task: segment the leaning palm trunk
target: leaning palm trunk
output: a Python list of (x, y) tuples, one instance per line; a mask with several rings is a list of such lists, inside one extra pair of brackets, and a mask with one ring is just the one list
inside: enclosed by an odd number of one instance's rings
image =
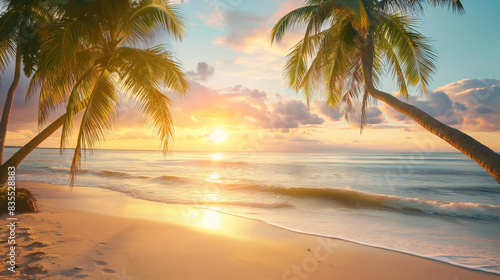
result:
[(5, 184), (8, 178), (8, 167), (17, 167), (22, 161), (27, 156), (41, 143), (55, 132), (59, 128), (62, 126), (66, 117), (66, 114), (64, 114), (48, 126), (29, 142), (24, 146), (20, 149), (11, 157), (0, 167), (0, 185)]
[(369, 40), (365, 49), (362, 59), (363, 74), (365, 82), (365, 86), (370, 95), (377, 99), (382, 101), (399, 112), (411, 118), (427, 130), (437, 136), (444, 140), (463, 153), (476, 162), (482, 167), (500, 184), (500, 155), (470, 136), (441, 122), (420, 109), (407, 103), (403, 102), (391, 95), (376, 89), (373, 84), (372, 74), (373, 60), (373, 45)]
[(7, 132), (8, 128), (8, 124), (12, 107), (14, 98), (14, 94), (18, 86), (20, 79), (21, 74), (22, 54), (22, 50), (20, 45), (17, 50), (16, 56), (15, 67), (15, 72), (13, 81), (8, 91), (7, 96), (2, 115), (0, 125), (0, 165), (3, 161), (3, 156), (6, 137)]

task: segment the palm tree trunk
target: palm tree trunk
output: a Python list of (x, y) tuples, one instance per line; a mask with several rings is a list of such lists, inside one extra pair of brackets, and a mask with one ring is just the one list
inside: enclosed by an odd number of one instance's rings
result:
[(370, 36), (364, 49), (362, 61), (363, 74), (367, 91), (375, 98), (384, 102), (399, 112), (404, 114), (414, 120), (424, 128), (430, 132), (444, 140), (476, 162), (482, 167), (500, 184), (500, 155), (470, 136), (437, 120), (425, 112), (414, 106), (401, 101), (390, 94), (378, 90), (374, 87), (372, 78), (373, 56), (373, 45)]
[(0, 167), (0, 184), (5, 184), (8, 178), (8, 167), (12, 166), (17, 167), (25, 157), (35, 149), (41, 143), (51, 135), (59, 128), (63, 125), (67, 114), (64, 114), (48, 126), (29, 142), (19, 150)]
[(3, 156), (6, 137), (7, 132), (8, 128), (8, 124), (12, 107), (14, 98), (14, 94), (18, 86), (20, 79), (21, 74), (22, 58), (22, 47), (20, 43), (16, 52), (15, 69), (14, 78), (12, 83), (8, 91), (7, 96), (2, 115), (0, 123), (0, 165), (3, 161)]

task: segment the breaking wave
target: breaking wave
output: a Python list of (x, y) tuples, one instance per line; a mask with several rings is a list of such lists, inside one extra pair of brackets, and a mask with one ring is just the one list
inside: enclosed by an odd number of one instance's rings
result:
[(430, 200), (426, 200), (415, 198), (408, 198), (391, 195), (375, 194), (354, 190), (347, 188), (343, 189), (339, 189), (319, 188), (321, 189), (296, 187), (294, 188), (282, 188), (278, 187), (257, 185), (236, 186), (232, 185), (228, 189), (237, 190), (251, 190), (269, 192), (305, 199), (311, 198), (329, 200), (350, 207), (382, 209), (405, 212), (410, 212), (418, 214), (435, 215), (486, 220), (500, 220), (500, 206), (491, 205), (467, 202), (449, 202)]

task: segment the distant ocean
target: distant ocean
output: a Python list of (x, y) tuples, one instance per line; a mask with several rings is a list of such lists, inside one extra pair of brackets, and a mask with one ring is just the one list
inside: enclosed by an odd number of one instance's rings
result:
[[(177, 204), (188, 204), (260, 220), (273, 225), (296, 231), (338, 238), (426, 257), (470, 268), (500, 274), (500, 186), (489, 174), (461, 153), (438, 153), (420, 154), (381, 152), (354, 153), (220, 153), (175, 152), (164, 158), (160, 152), (137, 151), (99, 150), (88, 157), (76, 182), (80, 186), (105, 188), (125, 193), (135, 198)], [(37, 149), (18, 167), (18, 179), (58, 184), (67, 184), (72, 154), (68, 151), (60, 154), (58, 149)], [(6, 157), (10, 156), (17, 148), (7, 148)]]

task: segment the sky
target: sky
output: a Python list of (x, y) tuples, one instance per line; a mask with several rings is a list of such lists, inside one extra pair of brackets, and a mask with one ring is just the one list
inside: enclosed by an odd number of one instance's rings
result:
[[(455, 151), (448, 144), (425, 130), (408, 118), (382, 103), (368, 110), (368, 124), (361, 134), (359, 127), (359, 113), (347, 121), (339, 112), (326, 107), (324, 99), (319, 95), (307, 105), (303, 97), (286, 87), (282, 74), (286, 53), (301, 37), (301, 29), (292, 30), (280, 44), (270, 44), (270, 32), (275, 22), (288, 12), (300, 6), (303, 1), (287, 0), (181, 0), (175, 1), (188, 21), (189, 29), (184, 39), (179, 43), (166, 36), (159, 36), (155, 43), (165, 45), (181, 63), (191, 82), (191, 91), (185, 98), (168, 92), (174, 103), (175, 138), (171, 146), (171, 150), (209, 151), (213, 152), (232, 151), (248, 152), (271, 151), (293, 151), (304, 152), (381, 150), (408, 151)], [(415, 92), (408, 101), (440, 120), (469, 134), (495, 150), (500, 152), (500, 51), (500, 18), (494, 13), (500, 9), (500, 0), (462, 0), (467, 14), (459, 15), (442, 8), (430, 8), (421, 18), (421, 31), (430, 38), (438, 56), (437, 70), (430, 85), (432, 92), (424, 95)], [(124, 98), (118, 119), (104, 141), (97, 147), (107, 149), (160, 149), (161, 143), (133, 105)], [(24, 77), (16, 93), (6, 145), (22, 146), (39, 132), (36, 99), (25, 103), (25, 95), (29, 79)], [(8, 69), (1, 81), (1, 107), (12, 78), (12, 69)], [(401, 98), (393, 81), (388, 77), (382, 80), (379, 88)], [(60, 132), (43, 142), (42, 147), (59, 147)], [(220, 143), (209, 136), (216, 130), (222, 130), (228, 137)], [(61, 114), (60, 110), (52, 113), (53, 119)]]

